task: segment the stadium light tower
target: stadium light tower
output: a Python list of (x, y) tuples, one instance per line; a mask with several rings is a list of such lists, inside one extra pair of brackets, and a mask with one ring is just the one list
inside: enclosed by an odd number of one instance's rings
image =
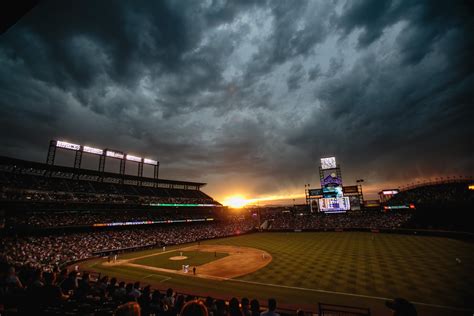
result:
[(357, 179), (356, 181), (358, 188), (359, 193), (360, 205), (362, 206), (364, 202), (362, 187), (362, 183), (365, 181), (362, 179)]
[(306, 184), (304, 185), (305, 187), (305, 193), (306, 201), (306, 205), (309, 205), (309, 196), (310, 184)]

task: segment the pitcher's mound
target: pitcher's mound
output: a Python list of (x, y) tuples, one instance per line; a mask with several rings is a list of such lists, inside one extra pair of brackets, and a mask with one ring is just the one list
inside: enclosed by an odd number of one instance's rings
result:
[(169, 260), (177, 261), (182, 260), (184, 260), (188, 258), (187, 256), (172, 256), (174, 257), (170, 257)]

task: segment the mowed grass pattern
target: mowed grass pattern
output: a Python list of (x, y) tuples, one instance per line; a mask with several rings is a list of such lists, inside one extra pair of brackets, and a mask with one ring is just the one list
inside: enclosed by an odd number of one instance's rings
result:
[[(131, 263), (137, 264), (167, 269), (178, 270), (182, 269), (182, 265), (190, 265), (190, 267), (202, 265), (215, 260), (228, 256), (228, 254), (224, 253), (205, 252), (195, 251), (174, 251), (147, 257), (135, 260)], [(168, 259), (175, 256), (180, 256), (182, 252), (182, 255), (187, 257), (187, 259), (175, 261)]]
[[(364, 306), (363, 298), (316, 292), (311, 290), (322, 290), (372, 296), (386, 298), (403, 297), (416, 302), (474, 309), (474, 244), (448, 238), (390, 234), (382, 234), (355, 232), (323, 232), (321, 233), (259, 233), (205, 241), (200, 244), (245, 246), (265, 250), (273, 255), (273, 259), (270, 264), (254, 273), (239, 278), (235, 281), (221, 281), (198, 279), (186, 276), (169, 275), (162, 273), (151, 276), (149, 270), (134, 267), (118, 266), (104, 267), (97, 265), (97, 261), (92, 261), (85, 266), (109, 275), (125, 278), (161, 282), (165, 276), (173, 277), (161, 284), (173, 287), (188, 288), (201, 294), (210, 293), (214, 295), (267, 298), (273, 296), (283, 303), (314, 304), (319, 301), (330, 302), (330, 295), (336, 296), (334, 301), (339, 304), (355, 304)], [(161, 251), (160, 248), (121, 255), (120, 259), (129, 259)], [(372, 307), (384, 309), (383, 300), (374, 299)], [(441, 309), (441, 315), (451, 311)], [(298, 287), (302, 289), (280, 287), (282, 286)], [(168, 248), (177, 249), (186, 245)], [(456, 258), (460, 259), (461, 263), (456, 262)]]
[[(211, 241), (207, 243), (247, 246), (263, 249), (271, 253), (274, 259), (268, 266), (254, 273), (240, 278), (249, 281), (358, 294), (385, 297), (405, 297), (415, 301), (454, 306), (474, 306), (474, 245), (466, 242), (445, 238), (351, 232), (331, 232), (329, 233), (278, 233), (256, 234)], [(456, 262), (456, 258), (460, 259), (461, 263)]]

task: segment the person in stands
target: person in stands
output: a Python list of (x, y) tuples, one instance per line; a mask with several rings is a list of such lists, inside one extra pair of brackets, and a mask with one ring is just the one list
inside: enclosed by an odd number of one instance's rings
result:
[(271, 297), (268, 301), (268, 310), (262, 313), (261, 312), (261, 316), (279, 316), (278, 312), (277, 314), (276, 311), (276, 306), (277, 308), (276, 300), (272, 298)]
[(208, 310), (204, 303), (201, 301), (197, 301), (193, 300), (186, 303), (182, 308), (180, 314), (180, 316), (208, 316)]
[(412, 303), (405, 299), (401, 298), (396, 298), (391, 301), (386, 301), (386, 306), (391, 309), (393, 313), (392, 315), (395, 316), (417, 316), (417, 312), (415, 307)]

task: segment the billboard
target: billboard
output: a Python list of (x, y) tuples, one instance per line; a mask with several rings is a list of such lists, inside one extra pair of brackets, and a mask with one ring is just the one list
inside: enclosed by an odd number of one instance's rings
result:
[(349, 198), (347, 197), (338, 197), (336, 198), (322, 198), (318, 200), (319, 204), (319, 208), (321, 212), (331, 213), (344, 212), (348, 210), (350, 210), (350, 205)]
[(344, 186), (343, 189), (344, 194), (347, 195), (359, 195), (358, 186)]
[(330, 169), (334, 169), (338, 166), (336, 166), (336, 161), (335, 157), (328, 157), (326, 158), (322, 158), (320, 159), (321, 163), (321, 167), (323, 170)]
[(308, 192), (309, 192), (309, 196), (322, 196), (323, 194), (322, 189), (309, 189)]

